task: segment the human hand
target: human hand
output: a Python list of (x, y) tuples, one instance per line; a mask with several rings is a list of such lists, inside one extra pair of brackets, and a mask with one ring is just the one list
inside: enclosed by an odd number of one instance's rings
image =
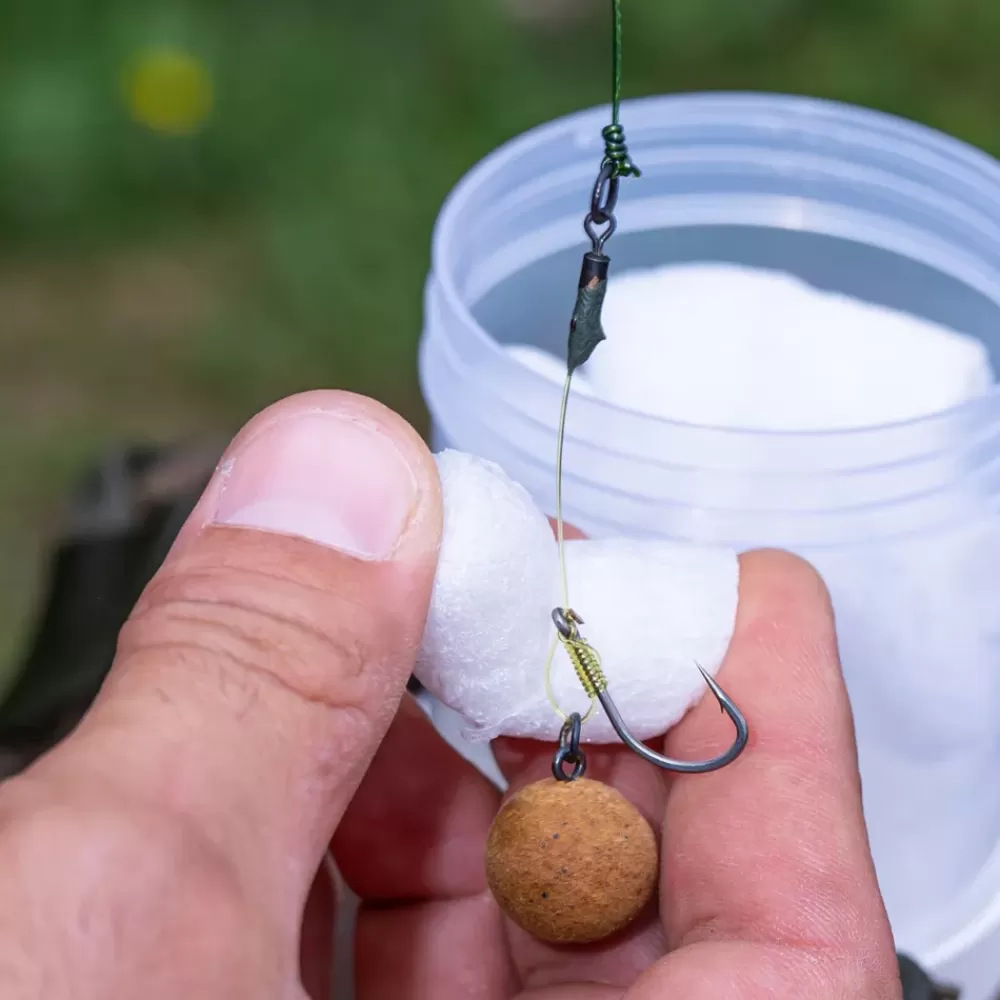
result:
[[(239, 436), (122, 633), (116, 663), (98, 700), (76, 732), (22, 775), (0, 786), (0, 994), (7, 1000), (177, 1000), (299, 1000), (326, 997), (333, 902), (321, 863), (331, 839), (338, 866), (363, 901), (357, 924), (356, 979), (359, 1000), (442, 998), (765, 1000), (898, 1000), (899, 986), (892, 941), (868, 853), (849, 710), (838, 666), (832, 618), (823, 587), (808, 566), (779, 552), (744, 556), (737, 625), (722, 682), (752, 722), (751, 744), (737, 763), (710, 776), (666, 776), (620, 748), (588, 748), (589, 775), (616, 784), (663, 833), (661, 903), (621, 938), (592, 949), (553, 948), (532, 940), (503, 920), (485, 886), (483, 849), (500, 794), (444, 743), (404, 690), (424, 624), (440, 534), (441, 504), (434, 462), (412, 429), (375, 403), (342, 393), (317, 392), (284, 401), (255, 418)], [(668, 735), (668, 753), (691, 757), (713, 752), (731, 735), (708, 697)], [(501, 740), (494, 749), (514, 789), (548, 774), (552, 748)]]

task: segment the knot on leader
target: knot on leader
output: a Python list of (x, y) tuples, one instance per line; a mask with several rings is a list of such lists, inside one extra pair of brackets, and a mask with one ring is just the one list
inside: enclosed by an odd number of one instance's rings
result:
[(632, 161), (625, 139), (624, 127), (616, 122), (605, 127), (601, 133), (605, 143), (605, 160), (611, 167), (613, 178), (623, 178), (632, 176), (637, 178), (641, 177), (641, 171)]

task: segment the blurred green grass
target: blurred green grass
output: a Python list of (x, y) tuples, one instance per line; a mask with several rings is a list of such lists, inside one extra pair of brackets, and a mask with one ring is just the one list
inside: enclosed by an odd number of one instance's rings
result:
[[(440, 202), (463, 172), (498, 143), (546, 119), (607, 100), (607, 0), (565, 0), (545, 16), (546, 0), (376, 0), (370, 3), (244, 0), (37, 0), (32, 4), (5, 4), (0, 19), (0, 563), (0, 662), (11, 660), (37, 592), (40, 558), (71, 478), (108, 443), (126, 438), (155, 439), (235, 427), (258, 408), (289, 392), (320, 385), (344, 386), (376, 396), (423, 424), (414, 364), (431, 227)], [(983, 0), (626, 0), (626, 94), (746, 88), (802, 93), (858, 102), (923, 121), (1000, 153), (1000, 123), (993, 96), (1000, 91), (1000, 3)], [(132, 121), (122, 95), (121, 76), (140, 53), (156, 46), (175, 46), (201, 59), (211, 76), (216, 102), (206, 126), (192, 137), (161, 136)]]

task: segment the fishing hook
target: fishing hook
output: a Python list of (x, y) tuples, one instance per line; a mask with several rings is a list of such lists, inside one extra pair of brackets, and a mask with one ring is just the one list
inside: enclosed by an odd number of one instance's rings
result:
[(597, 653), (582, 637), (578, 627), (584, 621), (571, 609), (556, 608), (552, 613), (553, 621), (576, 673), (588, 694), (598, 699), (614, 729), (624, 744), (642, 758), (663, 769), (680, 773), (708, 773), (722, 768), (735, 760), (743, 751), (748, 741), (749, 731), (746, 719), (742, 712), (709, 673), (696, 664), (723, 712), (729, 717), (736, 729), (736, 739), (724, 753), (705, 761), (685, 761), (673, 759), (653, 751), (631, 734), (608, 690), (608, 682), (602, 671)]

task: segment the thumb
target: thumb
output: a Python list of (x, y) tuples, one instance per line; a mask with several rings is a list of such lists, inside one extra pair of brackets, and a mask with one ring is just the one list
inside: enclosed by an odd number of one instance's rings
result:
[(242, 872), (275, 879), (275, 892), (305, 892), (333, 831), (399, 705), (424, 626), (440, 538), (441, 502), (435, 464), (421, 439), (402, 419), (369, 399), (325, 390), (287, 399), (258, 415), (234, 440), (197, 507), (121, 633), (116, 661), (101, 694), (82, 725), (38, 767), (80, 789), (94, 783), (190, 822), (221, 848)]

